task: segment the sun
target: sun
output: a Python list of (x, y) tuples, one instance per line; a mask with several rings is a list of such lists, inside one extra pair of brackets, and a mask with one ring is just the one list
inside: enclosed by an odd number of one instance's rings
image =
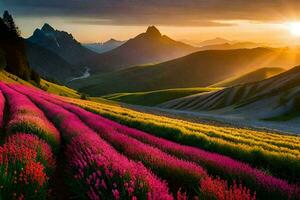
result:
[(289, 29), (292, 35), (297, 36), (299, 36), (300, 38), (300, 22), (292, 22), (294, 23), (289, 23)]

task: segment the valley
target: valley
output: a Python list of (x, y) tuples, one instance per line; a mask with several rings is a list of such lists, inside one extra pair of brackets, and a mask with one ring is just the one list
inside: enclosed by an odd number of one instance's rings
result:
[[(9, 5), (0, 18), (0, 200), (175, 200), (300, 200), (300, 46), (295, 38), (300, 37), (300, 22), (283, 22), (276, 18), (265, 18), (276, 15), (267, 8), (276, 2), (259, 1), (249, 4), (245, 2), (205, 1), (151, 1), (121, 1), (117, 3), (112, 1), (73, 1), (33, 2), (6, 2), (2, 5)], [(290, 2), (288, 8), (298, 7)], [(287, 38), (287, 29), (293, 37)], [(9, 10), (17, 14), (14, 18)], [(280, 13), (286, 11), (281, 7)]]

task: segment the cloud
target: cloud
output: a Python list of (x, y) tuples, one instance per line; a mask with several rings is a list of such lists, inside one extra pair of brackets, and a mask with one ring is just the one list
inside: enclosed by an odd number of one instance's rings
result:
[(268, 21), (282, 21), (288, 19), (299, 19), (300, 1), (298, 0), (204, 0), (112, 0), (53, 0), (49, 1), (41, 0), (1, 0), (5, 9), (9, 9), (14, 15), (40, 17), (58, 16), (63, 17), (73, 17), (72, 23), (94, 24), (131, 25), (141, 25), (154, 24), (165, 25), (188, 26), (229, 26), (233, 24), (216, 22), (219, 20), (245, 20)]

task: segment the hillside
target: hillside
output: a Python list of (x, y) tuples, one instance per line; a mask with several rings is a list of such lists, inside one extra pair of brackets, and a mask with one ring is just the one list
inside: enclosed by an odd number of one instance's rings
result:
[(287, 67), (294, 66), (299, 60), (293, 60), (288, 57), (289, 50), (265, 48), (256, 48), (254, 49), (222, 50), (201, 51), (176, 59), (166, 62), (154, 65), (132, 67), (127, 69), (104, 74), (94, 75), (88, 78), (71, 82), (70, 86), (78, 89), (93, 96), (101, 96), (106, 94), (130, 92), (140, 92), (157, 90), (175, 88), (200, 87), (206, 87), (226, 79), (263, 67), (270, 66), (275, 67), (282, 66)]
[(243, 75), (227, 79), (218, 83), (212, 85), (211, 87), (227, 87), (236, 85), (243, 84), (247, 83), (260, 81), (265, 79), (270, 78), (285, 71), (284, 69), (280, 68), (260, 68), (262, 69), (255, 70), (251, 72), (244, 74)]
[(103, 96), (102, 97), (102, 98), (115, 101), (131, 104), (147, 106), (154, 106), (158, 104), (178, 98), (195, 94), (199, 93), (212, 91), (217, 90), (219, 89), (217, 88), (178, 88), (176, 89), (170, 89), (153, 91), (147, 92), (125, 93), (119, 93)]
[(161, 104), (160, 107), (164, 108), (193, 111), (214, 110), (219, 110), (218, 113), (231, 114), (252, 117), (259, 119), (267, 119), (290, 120), (300, 116), (299, 108), (300, 90), (300, 66), (299, 66), (292, 69), (271, 78), (257, 82), (239, 85), (214, 92), (210, 92), (205, 94), (200, 94), (182, 98)]
[(39, 73), (39, 74), (48, 79), (55, 80), (62, 83), (66, 83), (70, 78), (79, 76), (83, 73), (83, 69), (81, 67), (71, 64), (52, 51), (31, 42), (27, 40), (26, 43), (26, 52), (29, 63), (31, 67)]
[[(7, 192), (0, 193), (1, 199), (11, 199), (15, 196), (21, 196), (27, 199), (47, 199), (49, 192), (51, 197), (64, 196), (64, 199), (71, 199), (75, 196), (81, 199), (89, 199), (91, 182), (96, 189), (93, 193), (93, 198), (116, 199), (146, 199), (150, 197), (156, 200), (174, 200), (180, 195), (180, 199), (192, 199), (202, 197), (206, 199), (217, 199), (219, 193), (230, 194), (230, 199), (272, 199), (276, 200), (287, 199), (299, 199), (299, 188), (297, 184), (300, 171), (298, 155), (300, 138), (295, 136), (282, 135), (261, 131), (256, 131), (240, 128), (204, 124), (139, 112), (119, 106), (110, 105), (71, 98), (65, 98), (50, 94), (34, 88), (16, 84), (7, 84), (0, 82), (0, 104), (1, 120), (6, 119), (3, 124), (3, 143), (1, 149), (4, 160), (3, 165), (6, 171), (0, 174), (6, 178), (3, 185)], [(72, 184), (63, 184), (61, 180), (69, 180)], [(25, 182), (21, 181), (26, 171)], [(238, 187), (234, 181), (239, 181)], [(54, 181), (50, 185), (48, 180)], [(257, 156), (257, 151), (262, 153)], [(59, 179), (54, 176), (59, 175)]]
[(82, 63), (86, 63), (94, 72), (105, 72), (129, 67), (130, 66), (139, 65), (149, 63), (156, 63), (165, 61), (186, 55), (192, 52), (197, 50), (197, 49), (189, 45), (173, 40), (167, 36), (161, 34), (157, 28), (153, 26), (150, 26), (145, 33), (140, 34), (134, 38), (130, 39), (122, 45), (108, 52), (95, 56), (91, 59), (86, 60)]
[[(62, 96), (76, 98), (80, 98), (80, 94), (76, 91), (72, 89), (65, 86), (54, 83), (51, 82), (43, 79), (41, 79), (40, 84), (38, 87), (39, 88), (50, 93)], [(28, 86), (37, 87), (37, 85), (33, 82), (29, 82), (22, 79), (17, 76), (3, 70), (1, 71), (0, 72), (0, 81), (6, 83), (16, 83)]]

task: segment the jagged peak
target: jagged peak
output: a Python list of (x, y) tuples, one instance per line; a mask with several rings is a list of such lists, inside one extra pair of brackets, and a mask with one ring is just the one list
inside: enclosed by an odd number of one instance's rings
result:
[(45, 23), (42, 28), (41, 30), (44, 32), (53, 32), (56, 30), (54, 28), (47, 23)]
[(153, 36), (161, 36), (161, 34), (159, 30), (154, 26), (149, 26), (147, 29), (146, 34)]

